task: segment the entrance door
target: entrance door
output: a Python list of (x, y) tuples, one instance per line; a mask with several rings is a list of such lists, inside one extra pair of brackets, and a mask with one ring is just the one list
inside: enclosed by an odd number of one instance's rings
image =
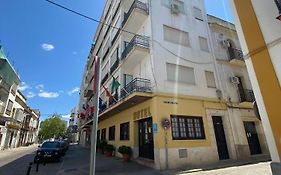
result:
[(244, 122), (244, 125), (247, 138), (250, 150), (251, 155), (257, 154), (261, 154), (262, 153), (261, 150), (260, 144), (256, 130), (255, 125), (255, 123), (253, 122)]
[(217, 146), (218, 153), (219, 155), (219, 159), (222, 160), (229, 159), (229, 156), (227, 144), (224, 129), (222, 119), (220, 116), (214, 116), (212, 117), (213, 121), (215, 135)]
[(139, 156), (142, 157), (150, 159), (154, 159), (154, 149), (153, 136), (152, 119), (153, 118), (146, 118), (148, 119), (140, 120), (139, 123)]

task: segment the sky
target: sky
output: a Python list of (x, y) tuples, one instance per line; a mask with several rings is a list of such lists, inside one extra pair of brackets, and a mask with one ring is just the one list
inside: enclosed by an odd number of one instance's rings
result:
[[(66, 120), (72, 108), (78, 104), (79, 100), (79, 90), (82, 79), (83, 72), (89, 52), (93, 36), (98, 24), (94, 22), (71, 13), (55, 6), (43, 0), (30, 0), (26, 1), (10, 0), (0, 0), (0, 42), (9, 60), (20, 76), (21, 83), (19, 88), (27, 98), (27, 102), (30, 107), (41, 111), (41, 119), (45, 119), (53, 113), (61, 114)], [(104, 6), (105, 0), (53, 0), (55, 2), (96, 19), (100, 19), (101, 14)], [(228, 21), (233, 21), (231, 11), (229, 5), (228, 0), (206, 0), (205, 4), (208, 13)]]

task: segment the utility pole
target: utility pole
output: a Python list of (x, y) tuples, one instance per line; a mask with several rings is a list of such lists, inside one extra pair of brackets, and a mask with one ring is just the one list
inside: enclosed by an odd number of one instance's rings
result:
[(93, 77), (94, 76), (95, 76), (94, 89), (94, 105), (95, 109), (94, 112), (92, 129), (91, 136), (91, 145), (90, 170), (90, 175), (95, 175), (96, 156), (96, 152), (97, 134), (98, 121), (99, 105), (99, 101), (100, 83), (99, 84), (100, 76), (100, 61), (99, 57), (95, 56), (94, 61), (94, 70), (95, 68)]

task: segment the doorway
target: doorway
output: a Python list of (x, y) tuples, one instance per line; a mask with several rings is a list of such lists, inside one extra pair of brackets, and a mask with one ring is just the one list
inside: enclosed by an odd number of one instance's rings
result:
[(262, 153), (261, 150), (260, 144), (257, 133), (256, 129), (255, 124), (254, 122), (244, 122), (244, 126), (249, 147), (251, 155), (260, 154)]
[(214, 116), (212, 117), (214, 129), (215, 135), (217, 146), (217, 148), (220, 161), (221, 160), (229, 159), (229, 154), (226, 139), (223, 124), (222, 117), (218, 116)]
[(150, 159), (154, 160), (154, 145), (153, 134), (152, 117), (145, 119), (139, 121), (139, 157), (147, 158)]

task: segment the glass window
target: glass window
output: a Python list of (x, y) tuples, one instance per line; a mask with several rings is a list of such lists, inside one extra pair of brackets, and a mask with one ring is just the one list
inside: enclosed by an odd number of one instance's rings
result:
[(171, 118), (172, 134), (173, 140), (184, 140), (201, 139), (205, 139), (205, 136), (203, 122), (202, 117), (181, 116), (178, 116), (172, 115)]
[(102, 128), (101, 139), (102, 140), (106, 140), (106, 128), (104, 128), (103, 130)]
[(111, 126), (110, 128), (109, 126), (109, 140), (115, 140), (115, 126)]
[(202, 20), (203, 22), (203, 17), (202, 10), (196, 7), (193, 8), (194, 17), (199, 20)]
[(178, 65), (167, 63), (167, 80), (172, 81), (174, 81), (184, 83), (195, 84), (195, 77), (194, 70), (193, 68), (180, 65)]
[(208, 42), (207, 38), (199, 36), (199, 40), (200, 48), (202, 51), (209, 52)]
[(205, 71), (205, 74), (207, 83), (207, 87), (212, 88), (216, 88), (216, 84), (215, 80), (214, 73), (210, 71)]
[(185, 46), (190, 47), (189, 34), (188, 32), (182, 31), (178, 29), (177, 29), (164, 25), (163, 28), (164, 36), (164, 40), (177, 44), (179, 44)]
[(120, 125), (120, 140), (129, 140), (129, 122), (121, 124)]

